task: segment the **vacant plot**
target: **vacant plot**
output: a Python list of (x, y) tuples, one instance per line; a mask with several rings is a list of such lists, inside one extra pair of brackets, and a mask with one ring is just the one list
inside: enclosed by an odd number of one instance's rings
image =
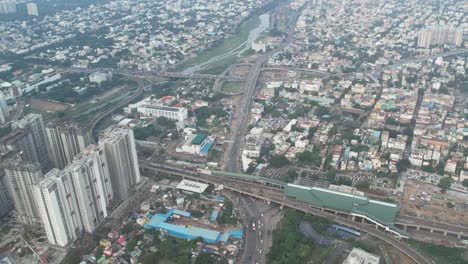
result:
[(243, 86), (244, 82), (236, 81), (226, 81), (228, 82), (224, 82), (221, 88), (221, 91), (227, 93), (235, 93), (240, 92), (243, 88)]
[(466, 259), (464, 254), (464, 250), (459, 248), (451, 248), (443, 246), (426, 243), (410, 239), (408, 242), (414, 247), (420, 251), (431, 257), (437, 264), (443, 264), (447, 263), (454, 264), (460, 264), (467, 263), (468, 259)]
[(448, 191), (444, 194), (442, 194), (440, 188), (430, 184), (409, 180), (408, 180), (405, 185), (404, 195), (401, 204), (400, 214), (423, 218), (424, 219), (432, 219), (436, 221), (449, 223), (459, 225), (463, 223), (468, 223), (468, 207), (466, 203), (466, 198), (465, 194), (452, 191)]
[(231, 75), (240, 76), (247, 76), (249, 73), (251, 69), (251, 66), (249, 65), (242, 65), (235, 67), (230, 73)]
[(57, 102), (49, 100), (38, 98), (32, 98), (31, 100), (30, 107), (34, 109), (46, 112), (60, 112), (68, 110), (68, 109), (72, 107), (70, 105)]

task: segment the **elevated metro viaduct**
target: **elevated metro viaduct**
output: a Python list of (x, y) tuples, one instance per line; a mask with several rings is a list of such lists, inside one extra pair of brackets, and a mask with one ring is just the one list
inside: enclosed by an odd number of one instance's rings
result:
[[(255, 198), (264, 200), (269, 203), (272, 202), (311, 214), (329, 219), (338, 224), (348, 227), (377, 238), (389, 244), (410, 258), (416, 263), (420, 264), (433, 263), (432, 261), (414, 249), (404, 241), (400, 240), (403, 235), (389, 227), (375, 224), (375, 221), (367, 221), (368, 217), (357, 213), (353, 216), (348, 212), (315, 206), (288, 196), (284, 194), (285, 183), (277, 182), (271, 186), (264, 185), (272, 183), (260, 183), (250, 180), (227, 176), (222, 176), (213, 171), (212, 174), (200, 173), (196, 171), (190, 170), (144, 161), (140, 161), (140, 169), (160, 172), (202, 182), (223, 185), (225, 189), (242, 194), (251, 196)], [(257, 178), (261, 182), (267, 179)]]
[[(419, 230), (460, 239), (468, 239), (468, 227), (455, 225), (444, 223), (438, 223), (427, 220), (411, 218), (411, 217), (398, 215), (399, 206), (395, 204), (387, 203), (363, 197), (345, 193), (333, 191), (332, 197), (326, 197), (323, 195), (324, 191), (332, 191), (324, 188), (312, 188), (294, 185), (289, 185), (285, 182), (264, 177), (212, 170), (207, 173), (211, 174), (197, 172), (192, 168), (188, 169), (144, 161), (140, 161), (140, 168), (154, 170), (189, 179), (208, 183), (223, 184), (225, 188), (230, 190), (270, 202), (275, 202), (281, 205), (290, 206), (284, 202), (289, 201), (300, 202), (310, 208), (338, 216), (345, 217), (358, 223), (368, 224), (374, 226), (399, 238), (404, 237), (408, 237), (407, 230)], [(341, 203), (342, 199), (341, 195), (347, 195), (348, 202), (345, 207)], [(350, 198), (357, 199), (358, 203), (350, 203)], [(298, 187), (303, 189), (299, 191)], [(334, 195), (335, 199), (331, 199)]]
[[(394, 204), (371, 200), (366, 197), (352, 195), (345, 205), (341, 205), (341, 195), (346, 193), (337, 192), (330, 195), (336, 200), (331, 202), (327, 200), (328, 193), (324, 194), (323, 190), (330, 190), (321, 188), (311, 188), (300, 186), (304, 190), (298, 190), (297, 185), (289, 185), (284, 182), (256, 176), (216, 171), (211, 171), (207, 173), (201, 173), (192, 169), (182, 168), (144, 161), (140, 161), (140, 169), (156, 171), (197, 181), (222, 185), (228, 190), (277, 204), (329, 219), (341, 225), (357, 230), (384, 241), (396, 248), (418, 264), (434, 262), (415, 250), (401, 238), (408, 237), (407, 233), (396, 226), (413, 225), (429, 230), (440, 231), (439, 234), (446, 232), (462, 239), (468, 239), (468, 228), (444, 224), (440, 226), (433, 223), (423, 225), (402, 219), (396, 218), (398, 222), (395, 227), (389, 220), (394, 221), (399, 207)], [(306, 199), (315, 196), (315, 205), (302, 200), (304, 194)], [(326, 208), (320, 206), (330, 205), (334, 203), (347, 211), (337, 208)], [(383, 211), (385, 211), (383, 215), (372, 215)]]

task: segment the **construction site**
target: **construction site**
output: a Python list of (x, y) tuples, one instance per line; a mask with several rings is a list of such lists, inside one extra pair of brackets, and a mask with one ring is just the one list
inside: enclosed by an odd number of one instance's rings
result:
[(430, 219), (439, 222), (448, 223), (456, 225), (468, 222), (468, 205), (465, 193), (449, 190), (444, 193), (441, 192), (441, 188), (437, 186), (419, 181), (409, 180), (405, 182), (404, 194), (400, 202), (401, 206), (399, 214), (425, 219)]

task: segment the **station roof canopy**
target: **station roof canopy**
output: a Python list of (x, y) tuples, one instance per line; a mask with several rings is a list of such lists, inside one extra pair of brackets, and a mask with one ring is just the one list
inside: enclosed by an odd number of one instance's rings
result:
[(187, 191), (189, 191), (195, 193), (202, 193), (205, 191), (208, 186), (208, 184), (201, 183), (193, 181), (187, 180), (183, 180), (177, 185), (177, 189), (181, 189)]
[(315, 187), (306, 187), (292, 184), (288, 184), (285, 188), (285, 195), (290, 196), (318, 207), (322, 207), (345, 212), (365, 215), (383, 224), (393, 226), (397, 214), (399, 210), (399, 206), (396, 204), (379, 201), (370, 199), (367, 197), (344, 192), (340, 192), (328, 189)]

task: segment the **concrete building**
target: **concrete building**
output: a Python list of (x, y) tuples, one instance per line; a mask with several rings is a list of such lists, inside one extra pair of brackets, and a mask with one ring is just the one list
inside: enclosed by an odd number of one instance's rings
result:
[(16, 5), (15, 1), (11, 0), (0, 0), (0, 14), (9, 14), (16, 13)]
[(26, 83), (26, 85), (21, 87), (20, 86), (21, 92), (22, 94), (26, 94), (31, 92), (34, 91), (39, 92), (39, 86), (40, 86), (44, 84), (51, 83), (57, 81), (61, 79), (61, 73), (57, 72), (52, 69), (50, 69), (42, 71), (40, 77), (37, 78), (30, 82)]
[(447, 44), (452, 44), (458, 47), (461, 46), (463, 39), (463, 28), (453, 28), (445, 26), (431, 26), (433, 27), (426, 28), (419, 31), (418, 36), (418, 47), (426, 48), (430, 48), (432, 46)]
[(89, 79), (91, 83), (92, 82), (100, 84), (102, 84), (100, 83), (108, 80), (112, 78), (112, 72), (105, 73), (103, 72), (94, 72), (89, 75)]
[(138, 107), (137, 110), (141, 115), (141, 117), (150, 117), (148, 118), (156, 117), (160, 117), (162, 116), (172, 120), (176, 120), (180, 122), (183, 122), (188, 116), (188, 111), (186, 108), (180, 107), (174, 107), (164, 106), (152, 105), (146, 104), (148, 105), (143, 105)]
[(38, 12), (37, 4), (33, 3), (28, 3), (27, 6), (27, 12), (29, 16), (37, 16), (39, 15)]
[(16, 153), (17, 158), (23, 161), (34, 162), (39, 162), (40, 160), (37, 152), (32, 134), (28, 130), (22, 129), (16, 129), (6, 136), (0, 139), (0, 153), (6, 153), (10, 152)]
[(24, 224), (37, 225), (41, 223), (39, 214), (33, 194), (33, 186), (43, 178), (43, 175), (39, 163), (32, 163), (15, 160), (9, 160), (5, 162), (5, 174), (8, 191), (11, 196), (16, 211), (17, 221)]
[(35, 150), (37, 154), (37, 162), (39, 162), (44, 170), (50, 167), (50, 162), (48, 149), (48, 145), (44, 122), (41, 114), (29, 114), (18, 121), (12, 122), (12, 129), (23, 129), (27, 131), (27, 132), (31, 134)]
[(380, 262), (380, 257), (376, 255), (372, 254), (369, 253), (361, 249), (357, 248), (353, 248), (353, 249), (343, 263), (344, 264), (379, 264)]
[(33, 187), (35, 197), (38, 209), (49, 243), (56, 246), (64, 247), (78, 238), (83, 233), (83, 228), (80, 210), (74, 188), (71, 175), (63, 172), (57, 169), (52, 169), (38, 184)]
[(90, 145), (79, 154), (75, 158), (72, 164), (68, 165), (63, 171), (66, 176), (71, 178), (73, 183), (73, 194), (77, 199), (83, 227), (86, 232), (92, 233), (95, 229), (108, 215), (108, 207), (113, 197), (113, 193), (112, 186), (106, 159), (105, 152), (94, 145)]
[(131, 129), (119, 128), (115, 127), (105, 131), (100, 139), (99, 144), (100, 148), (104, 150), (106, 157), (114, 192), (117, 199), (124, 200), (128, 198), (130, 194), (131, 187), (140, 182), (141, 178), (140, 175), (133, 131)]
[(4, 93), (0, 93), (0, 124), (4, 124), (8, 119), (10, 115), (5, 96), (2, 94)]
[(92, 136), (88, 129), (79, 126), (73, 123), (67, 123), (49, 122), (46, 127), (46, 132), (49, 144), (50, 156), (55, 168), (62, 169), (73, 161), (73, 157), (77, 155), (92, 143)]
[(7, 215), (11, 211), (12, 207), (12, 203), (9, 194), (7, 186), (5, 174), (3, 169), (1, 169), (0, 172), (0, 219)]

